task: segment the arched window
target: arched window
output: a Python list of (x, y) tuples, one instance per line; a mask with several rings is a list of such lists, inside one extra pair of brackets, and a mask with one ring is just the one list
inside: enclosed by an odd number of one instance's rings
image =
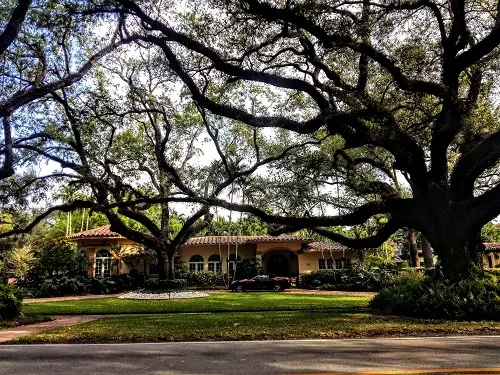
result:
[(204, 260), (202, 256), (200, 255), (194, 255), (190, 258), (189, 263), (189, 270), (193, 272), (202, 271), (203, 271), (204, 265)]
[(237, 256), (234, 254), (230, 254), (228, 260), (228, 271), (229, 275), (233, 275), (235, 271), (236, 265), (237, 263), (241, 261), (241, 257), (239, 255)]
[(104, 250), (104, 249), (97, 252), (95, 260), (94, 277), (98, 278), (105, 277), (110, 277), (111, 271), (111, 262), (112, 258), (111, 254), (108, 250)]
[(219, 255), (217, 254), (212, 254), (208, 259), (208, 271), (213, 272), (221, 272), (221, 259)]

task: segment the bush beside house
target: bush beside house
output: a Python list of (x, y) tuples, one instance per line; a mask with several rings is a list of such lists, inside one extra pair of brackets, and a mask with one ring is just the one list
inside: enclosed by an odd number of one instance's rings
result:
[(13, 285), (6, 285), (0, 284), (0, 320), (12, 319), (20, 315), (23, 300), (21, 291)]
[(384, 286), (392, 284), (395, 279), (403, 269), (401, 265), (392, 263), (387, 263), (375, 268), (364, 269), (353, 267), (354, 268), (335, 270), (322, 270), (307, 274), (301, 275), (299, 285), (303, 288), (308, 289), (331, 290), (368, 291), (378, 291)]
[(450, 319), (457, 320), (500, 320), (500, 278), (497, 273), (489, 272), (479, 272), (474, 279), (467, 279), (453, 282), (446, 279), (437, 271), (428, 276), (414, 274), (402, 274), (395, 280), (393, 284), (382, 289), (370, 302), (370, 307), (375, 311), (396, 315), (411, 316), (421, 318)]

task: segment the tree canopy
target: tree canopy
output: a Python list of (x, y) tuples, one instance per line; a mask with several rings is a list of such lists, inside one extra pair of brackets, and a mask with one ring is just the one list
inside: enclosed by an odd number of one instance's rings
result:
[[(481, 228), (500, 213), (500, 188), (497, 170), (500, 153), (500, 132), (497, 103), (499, 66), (500, 16), (498, 4), (457, 0), (311, 1), (215, 0), (186, 2), (182, 9), (174, 3), (145, 0), (95, 0), (70, 7), (72, 14), (103, 20), (109, 44), (106, 53), (120, 44), (132, 43), (126, 54), (114, 53), (111, 59), (101, 60), (102, 68), (78, 92), (61, 86), (39, 95), (60, 109), (48, 107), (54, 132), (42, 137), (30, 134), (12, 141), (5, 135), (4, 160), (8, 167), (11, 145), (27, 151), (26, 157), (48, 158), (64, 167), (59, 177), (91, 185), (94, 200), (51, 209), (66, 209), (100, 206), (110, 219), (118, 207), (123, 214), (152, 203), (188, 202), (198, 207), (194, 222), (216, 206), (249, 213), (277, 226), (274, 233), (308, 229), (352, 248), (378, 247), (400, 228), (409, 228), (422, 232), (437, 253), (446, 276), (467, 277), (479, 259)], [(179, 166), (175, 153), (194, 145), (191, 131), (199, 131), (216, 149), (208, 165)], [(350, 237), (332, 227), (361, 225), (371, 221), (378, 230), (360, 238)], [(235, 187), (247, 193), (245, 203), (233, 202), (228, 190)], [(151, 184), (146, 188), (137, 173), (140, 168)], [(1, 112), (6, 130), (9, 126), (9, 114)], [(88, 32), (83, 35), (94, 41), (96, 33)], [(35, 112), (20, 111), (33, 119)], [(65, 175), (69, 169), (79, 177)]]

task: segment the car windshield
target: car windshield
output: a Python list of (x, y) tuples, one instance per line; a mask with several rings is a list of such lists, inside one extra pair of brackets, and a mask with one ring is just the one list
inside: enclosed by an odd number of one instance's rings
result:
[(254, 277), (253, 280), (264, 280), (269, 279), (269, 275), (258, 275)]

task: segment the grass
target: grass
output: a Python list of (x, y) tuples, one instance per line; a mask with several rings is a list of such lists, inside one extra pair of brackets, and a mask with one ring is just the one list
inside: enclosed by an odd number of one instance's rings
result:
[(313, 311), (338, 310), (357, 310), (365, 308), (370, 298), (364, 297), (299, 294), (257, 293), (227, 293), (223, 294), (213, 294), (208, 297), (202, 298), (179, 300), (130, 300), (114, 298), (104, 298), (25, 304), (22, 313), (29, 314), (64, 315), (103, 314), (147, 314), (172, 313), (221, 312), (283, 311), (298, 311), (302, 310)]
[(327, 338), (347, 338), (388, 336), (496, 333), (500, 332), (500, 322), (469, 322), (465, 324), (460, 322), (433, 320), (423, 320), (390, 316), (383, 316), (360, 312), (356, 313), (287, 311), (289, 312), (257, 312), (223, 313), (191, 315), (154, 315), (119, 317), (109, 317), (91, 322), (65, 328), (52, 330), (14, 340), (9, 343), (84, 343), (198, 341), (288, 339)]
[(16, 318), (8, 320), (0, 320), (0, 329), (4, 329), (11, 328), (23, 325), (35, 324), (37, 323), (44, 322), (52, 320), (50, 316), (44, 315), (26, 315), (24, 316), (20, 316)]

